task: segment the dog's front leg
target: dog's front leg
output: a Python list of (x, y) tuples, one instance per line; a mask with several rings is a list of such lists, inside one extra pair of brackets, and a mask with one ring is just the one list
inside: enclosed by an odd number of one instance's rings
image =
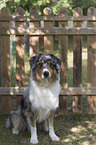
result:
[(49, 134), (50, 138), (54, 141), (59, 141), (59, 137), (56, 135), (54, 131), (53, 122), (55, 111), (51, 111), (50, 113), (49, 124)]
[(31, 125), (31, 136), (30, 143), (35, 144), (39, 143), (38, 142), (37, 135), (37, 131), (36, 127), (32, 127)]
[(31, 136), (30, 143), (35, 144), (37, 144), (38, 143), (37, 134), (36, 122), (37, 116), (37, 112), (34, 113), (33, 121), (31, 118), (29, 112), (26, 113), (26, 114), (30, 128), (31, 132)]

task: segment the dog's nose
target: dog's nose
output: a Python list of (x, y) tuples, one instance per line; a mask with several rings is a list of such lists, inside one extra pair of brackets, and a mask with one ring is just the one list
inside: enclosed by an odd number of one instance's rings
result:
[(44, 78), (49, 78), (49, 72), (48, 71), (44, 71)]

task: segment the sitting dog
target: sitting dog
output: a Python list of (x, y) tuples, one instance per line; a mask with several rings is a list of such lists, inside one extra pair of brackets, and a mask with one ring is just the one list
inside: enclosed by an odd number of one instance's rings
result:
[[(60, 78), (60, 73), (61, 61), (59, 58), (52, 54), (38, 54), (38, 55), (31, 57), (30, 62), (29, 60), (32, 71), (31, 76), (31, 81), (28, 87), (24, 93), (23, 98), (22, 96), (20, 104), (17, 108), (16, 111), (11, 111), (10, 115), (11, 116), (7, 119), (6, 124), (7, 129), (11, 125), (13, 126), (12, 131), (12, 133), (17, 134), (19, 133), (19, 131), (23, 130), (28, 126), (29, 127), (31, 132), (31, 136), (30, 143), (35, 144), (39, 143), (38, 142), (37, 134), (36, 121), (41, 122), (45, 121), (45, 128), (48, 132), (49, 129), (49, 134), (50, 138), (54, 141), (59, 141), (59, 139), (56, 135), (54, 131), (53, 122), (54, 115), (55, 111), (59, 104), (59, 100), (60, 84), (59, 82)], [(48, 121), (48, 125), (47, 127), (47, 123)]]

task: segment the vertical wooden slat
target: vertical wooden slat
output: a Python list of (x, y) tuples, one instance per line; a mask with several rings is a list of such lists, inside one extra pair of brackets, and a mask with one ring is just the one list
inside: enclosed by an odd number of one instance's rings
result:
[[(0, 37), (0, 88), (1, 86), (1, 77), (2, 79), (1, 74), (1, 34)], [(0, 113), (2, 110), (2, 96), (0, 96)], [(1, 28), (1, 24), (0, 22), (0, 26)], [(1, 12), (0, 15), (1, 17)]]
[[(1, 74), (1, 33), (0, 36), (0, 88), (1, 86), (1, 77), (2, 79)], [(0, 28), (1, 26), (1, 21), (0, 23)], [(0, 15), (1, 17), (1, 13)], [(1, 100), (1, 96), (0, 98)], [(0, 102), (1, 102), (1, 101), (0, 100)]]
[[(87, 75), (88, 79), (87, 77), (88, 83), (88, 87), (96, 87), (96, 36), (88, 36), (87, 39), (88, 37), (87, 41), (88, 39), (88, 77)], [(88, 103), (87, 101), (88, 105), (87, 103), (88, 107), (87, 105), (88, 109), (88, 113), (96, 113), (96, 96), (88, 96), (87, 99)], [(88, 10), (87, 15), (90, 16), (96, 16), (96, 8), (92, 7), (91, 6)], [(96, 22), (88, 21), (88, 24), (87, 22), (88, 27), (96, 27)]]
[[(24, 85), (24, 36), (16, 36), (16, 86), (21, 87), (25, 86)], [(24, 9), (21, 7), (19, 7), (15, 9), (15, 12), (16, 16), (23, 16), (24, 14)], [(22, 27), (20, 28), (24, 27), (24, 22), (16, 22), (15, 25), (15, 27)], [(18, 106), (20, 102), (21, 98), (20, 96), (16, 96), (16, 106)]]
[[(64, 88), (68, 87), (68, 62), (67, 58), (68, 52), (68, 36), (59, 36), (58, 38), (59, 54), (62, 62), (61, 69), (61, 80), (60, 78), (61, 87), (65, 87)], [(59, 110), (60, 114), (67, 113), (68, 113), (68, 96), (62, 96), (58, 97), (60, 98), (59, 102), (60, 102), (59, 106)], [(66, 8), (62, 7), (61, 9), (60, 7), (59, 14), (59, 15), (66, 16), (68, 16), (68, 10)], [(65, 22), (58, 22), (58, 26), (61, 27), (68, 27), (68, 21), (63, 21)]]
[[(39, 53), (39, 36), (31, 36), (30, 39), (30, 57), (34, 55)], [(38, 9), (36, 7), (32, 7), (31, 9), (30, 7), (30, 16), (38, 16)], [(29, 27), (35, 28), (33, 27), (39, 27), (39, 22), (30, 22), (29, 25)]]
[[(82, 85), (82, 36), (73, 36), (73, 48), (74, 46), (73, 55), (73, 86), (76, 87), (81, 87)], [(73, 99), (73, 112), (76, 113), (82, 113), (82, 96), (74, 96)], [(73, 12), (73, 16), (83, 16), (83, 12), (81, 8), (77, 7), (78, 8), (75, 8)], [(73, 24), (74, 27), (82, 27), (82, 21), (76, 22), (78, 21), (74, 21)]]
[[(53, 53), (53, 36), (44, 36), (44, 53)], [(52, 11), (51, 8), (48, 7), (44, 9), (44, 15), (51, 16), (52, 15)], [(52, 21), (48, 22), (49, 21), (45, 22), (44, 23), (44, 27), (53, 27), (53, 21), (51, 22)]]
[[(2, 67), (1, 72), (1, 86), (4, 87), (9, 87), (11, 86), (11, 82), (10, 69), (10, 36), (1, 36), (1, 69)], [(2, 111), (5, 115), (6, 114), (10, 112), (11, 104), (11, 97), (9, 96), (3, 96), (2, 99)], [(4, 16), (9, 16), (10, 14), (10, 10), (7, 8), (2, 8), (1, 11), (1, 15)], [(10, 23), (8, 22), (1, 22), (1, 26), (4, 27), (9, 27)]]

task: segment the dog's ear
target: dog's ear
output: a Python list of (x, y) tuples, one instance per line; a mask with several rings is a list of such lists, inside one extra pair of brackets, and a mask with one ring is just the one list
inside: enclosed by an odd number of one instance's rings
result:
[(37, 63), (40, 57), (40, 54), (38, 54), (30, 58), (29, 62), (32, 70), (33, 72), (35, 70)]
[(54, 64), (55, 62), (57, 72), (59, 69), (60, 71), (61, 65), (61, 59), (60, 59), (56, 56), (54, 54), (50, 54), (53, 62)]

